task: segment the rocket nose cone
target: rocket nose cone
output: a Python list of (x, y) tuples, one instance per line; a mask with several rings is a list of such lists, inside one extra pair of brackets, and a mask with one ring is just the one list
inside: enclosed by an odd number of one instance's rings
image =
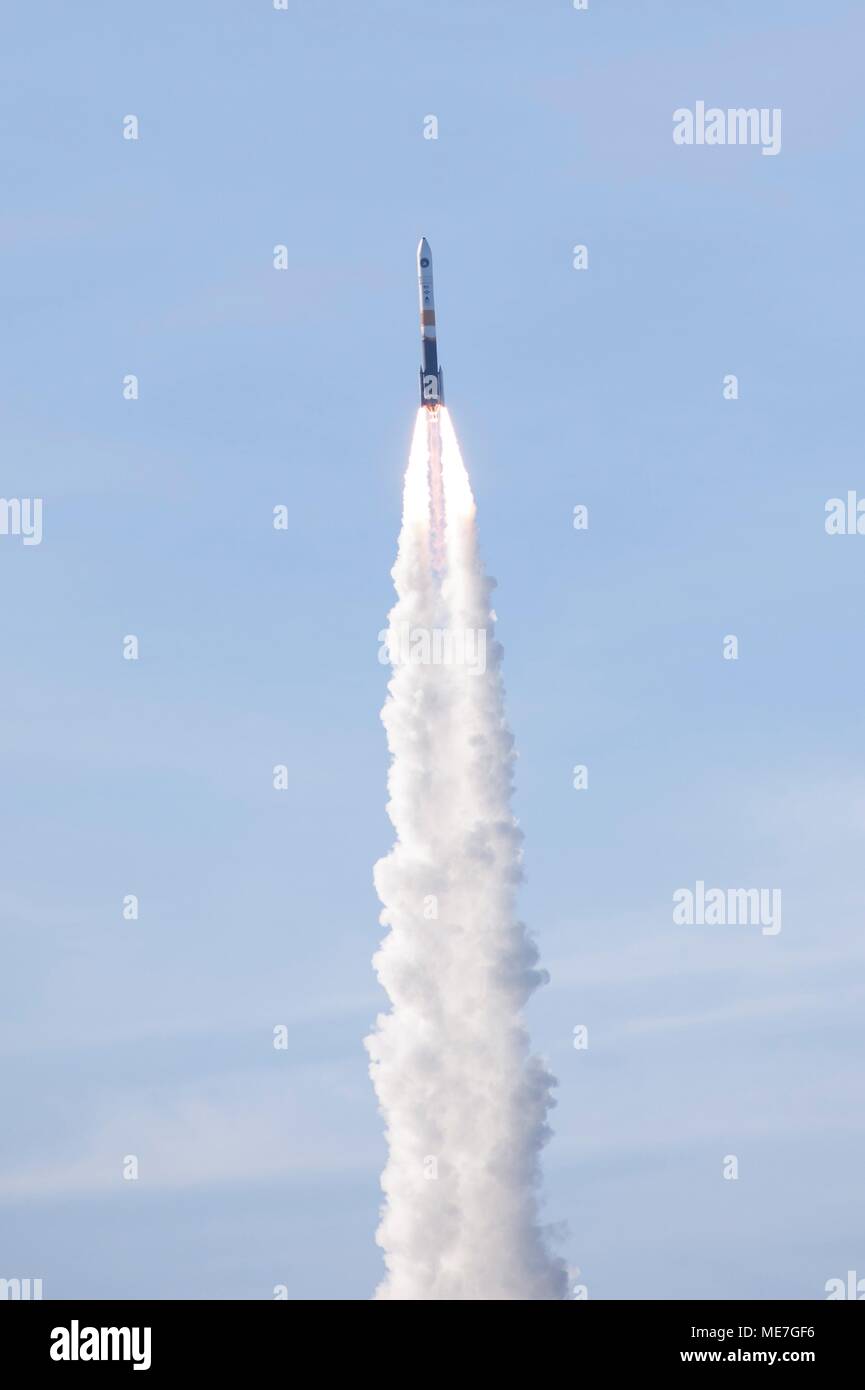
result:
[(418, 263), (423, 256), (428, 259), (430, 256), (430, 249), (429, 244), (426, 238), (422, 237), (418, 245), (417, 252)]

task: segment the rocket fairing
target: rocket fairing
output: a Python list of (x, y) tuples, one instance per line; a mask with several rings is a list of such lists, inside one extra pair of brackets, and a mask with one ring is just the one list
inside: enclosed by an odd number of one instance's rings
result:
[(420, 397), (422, 406), (433, 409), (444, 403), (442, 368), (438, 366), (432, 260), (431, 249), (425, 237), (418, 244), (417, 254), (422, 360), (420, 371)]

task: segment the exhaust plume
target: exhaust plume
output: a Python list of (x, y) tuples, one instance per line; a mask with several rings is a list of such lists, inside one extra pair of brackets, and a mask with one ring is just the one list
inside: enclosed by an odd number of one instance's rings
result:
[(397, 594), (386, 635), (392, 674), (382, 715), (391, 755), (388, 812), (397, 836), (392, 850), (374, 869), (387, 934), (373, 962), (392, 1005), (367, 1040), (371, 1074), (385, 1123), (389, 1154), (382, 1181), (385, 1198), (377, 1239), (384, 1252), (386, 1275), (375, 1296), (383, 1300), (553, 1300), (567, 1297), (565, 1263), (549, 1253), (538, 1217), (539, 1153), (547, 1138), (553, 1079), (530, 1051), (521, 1008), (546, 975), (537, 968), (537, 951), (516, 916), (515, 896), (521, 877), (521, 835), (510, 808), (514, 744), (506, 725), (489, 581), (479, 560), (474, 500), (448, 412), (419, 410), (405, 479), (402, 527), (393, 575)]

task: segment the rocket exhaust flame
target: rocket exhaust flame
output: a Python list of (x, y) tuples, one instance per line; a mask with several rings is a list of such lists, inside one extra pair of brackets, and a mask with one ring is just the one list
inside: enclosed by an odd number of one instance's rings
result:
[[(539, 1152), (546, 1140), (553, 1079), (530, 1051), (520, 1010), (542, 980), (534, 946), (516, 915), (515, 895), (521, 878), (521, 835), (510, 809), (514, 743), (504, 721), (500, 657), (490, 607), (491, 588), (478, 555), (474, 500), (448, 412), (442, 408), (418, 412), (405, 486), (403, 520), (393, 574), (397, 595), (388, 628), (392, 673), (383, 716), (391, 757), (388, 812), (397, 835), (392, 851), (375, 866), (375, 884), (383, 906), (380, 920), (389, 930), (373, 961), (392, 1005), (366, 1042), (390, 1151), (382, 1180), (385, 1202), (377, 1238), (384, 1252), (386, 1275), (375, 1296), (384, 1300), (546, 1300), (566, 1297), (566, 1266), (548, 1251), (538, 1217)], [(406, 628), (416, 634), (438, 630), (483, 636), (484, 665), (447, 660), (406, 655), (397, 638)]]

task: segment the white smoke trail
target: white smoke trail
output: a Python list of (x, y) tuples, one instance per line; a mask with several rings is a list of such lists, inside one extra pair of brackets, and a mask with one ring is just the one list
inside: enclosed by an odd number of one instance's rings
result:
[[(373, 961), (392, 1006), (366, 1043), (390, 1149), (382, 1183), (386, 1199), (378, 1235), (388, 1273), (375, 1296), (388, 1300), (546, 1300), (566, 1297), (566, 1266), (548, 1252), (538, 1220), (539, 1153), (546, 1139), (552, 1079), (530, 1051), (520, 1009), (544, 976), (536, 968), (536, 951), (515, 914), (515, 892), (521, 876), (521, 836), (509, 807), (514, 744), (504, 722), (499, 646), (494, 641), (489, 582), (478, 558), (474, 500), (448, 413), (419, 410), (405, 483), (403, 522), (393, 575), (398, 596), (387, 629), (393, 671), (383, 715), (391, 756), (388, 811), (398, 836), (391, 853), (374, 868), (383, 924), (391, 928)], [(438, 660), (425, 635), (446, 631), (452, 639), (475, 633), (474, 661)]]

